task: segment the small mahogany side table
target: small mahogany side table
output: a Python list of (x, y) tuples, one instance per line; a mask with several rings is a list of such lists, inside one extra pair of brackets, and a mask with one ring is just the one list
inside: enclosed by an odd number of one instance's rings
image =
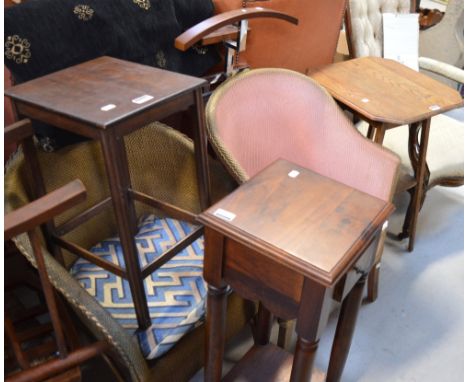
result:
[[(315, 173), (285, 160), (278, 160), (199, 216), (199, 220), (205, 224), (205, 255), (204, 276), (209, 285), (207, 315), (205, 381), (219, 381), (221, 377), (226, 301), (229, 286), (244, 298), (261, 301), (256, 328), (255, 345), (231, 371), (224, 380), (267, 381), (311, 381), (313, 362), (321, 333), (327, 321), (331, 300), (343, 301), (326, 380), (339, 381), (349, 349), (367, 275), (373, 263), (382, 226), (394, 208), (391, 204)], [(272, 315), (287, 320), (297, 318), (296, 330), (298, 337), (294, 356), (269, 343)]]
[(406, 179), (400, 183), (397, 191), (412, 189), (413, 194), (403, 229), (399, 236), (400, 240), (409, 236), (408, 250), (413, 251), (418, 214), (429, 178), (429, 174), (426, 168), (426, 155), (428, 144), (430, 123), (431, 117), (463, 105), (463, 100), (457, 91), (423, 74), (417, 72), (395, 61), (376, 57), (364, 57), (328, 65), (311, 74), (311, 78), (315, 80), (325, 88), (341, 105), (350, 110), (362, 119), (368, 122), (370, 127), (367, 137), (382, 145), (386, 130), (403, 125), (410, 125), (408, 148), (414, 172), (414, 179)]
[[(121, 277), (128, 279), (140, 329), (150, 326), (150, 318), (143, 283), (143, 279), (151, 274), (160, 264), (160, 259), (140, 269), (134, 237), (137, 227), (134, 200), (145, 203), (190, 222), (195, 222), (195, 215), (132, 189), (123, 137), (151, 122), (165, 118), (177, 111), (184, 110), (194, 105), (196, 130), (194, 134), (195, 151), (197, 158), (197, 171), (201, 208), (205, 209), (210, 205), (207, 142), (204, 126), (204, 105), (201, 92), (207, 84), (205, 80), (109, 57), (101, 57), (39, 78), (8, 89), (5, 94), (13, 99), (20, 115), (42, 121), (77, 134), (100, 141), (106, 169), (111, 196), (59, 227), (51, 227), (52, 242), (91, 261)], [(98, 258), (88, 251), (59, 237), (109, 207), (113, 207), (124, 254), (126, 269)], [(203, 233), (203, 228), (199, 227), (163, 255), (165, 259), (170, 259), (175, 251), (189, 244)], [(42, 185), (36, 185), (37, 198), (45, 192)]]

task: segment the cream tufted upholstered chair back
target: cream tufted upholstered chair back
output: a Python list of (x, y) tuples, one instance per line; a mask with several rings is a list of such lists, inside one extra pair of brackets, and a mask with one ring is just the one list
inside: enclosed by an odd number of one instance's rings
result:
[(374, 56), (382, 57), (383, 53), (383, 38), (382, 13), (409, 13), (415, 11), (415, 0), (348, 0), (348, 5), (345, 17), (347, 32), (348, 44), (350, 51), (351, 57)]
[[(452, 65), (459, 68), (463, 68), (464, 64), (464, 0), (450, 0), (447, 5), (444, 17), (439, 23), (432, 27), (421, 32), (419, 38), (419, 53), (421, 57), (426, 57)], [(424, 74), (429, 75), (435, 79), (455, 88), (457, 87), (457, 83), (442, 76), (422, 70)]]

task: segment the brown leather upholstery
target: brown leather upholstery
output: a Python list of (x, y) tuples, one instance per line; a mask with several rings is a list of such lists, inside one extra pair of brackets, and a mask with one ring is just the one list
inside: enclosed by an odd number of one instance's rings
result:
[[(271, 19), (265, 19), (251, 20), (246, 52), (241, 55), (241, 59), (246, 61), (251, 68), (274, 67), (285, 68), (298, 71), (302, 73), (307, 73), (312, 69), (332, 63), (337, 44), (346, 1), (342, 0), (251, 0), (246, 2), (246, 7), (264, 7), (287, 13), (299, 19), (299, 25), (297, 26)], [(215, 12), (218, 13), (242, 7), (243, 0), (214, 0)]]

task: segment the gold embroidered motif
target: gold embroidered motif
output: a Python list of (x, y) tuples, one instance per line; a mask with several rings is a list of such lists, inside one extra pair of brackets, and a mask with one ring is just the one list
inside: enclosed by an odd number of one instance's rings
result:
[(93, 16), (94, 15), (94, 11), (90, 6), (80, 4), (82, 5), (79, 5), (75, 6), (73, 12), (77, 15), (78, 19), (85, 21), (86, 21), (90, 20)]
[(140, 7), (148, 11), (151, 6), (150, 0), (133, 0), (133, 3), (137, 4)]
[(167, 64), (167, 61), (165, 55), (163, 51), (158, 51), (156, 55), (156, 64), (161, 68), (165, 68)]
[(19, 64), (27, 63), (31, 56), (30, 47), (30, 43), (26, 38), (22, 39), (17, 34), (12, 36), (8, 36), (5, 45), (5, 54), (6, 58), (14, 61)]

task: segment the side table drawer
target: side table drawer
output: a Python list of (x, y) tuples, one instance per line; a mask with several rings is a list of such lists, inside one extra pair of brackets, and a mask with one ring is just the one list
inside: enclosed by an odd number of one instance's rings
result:
[(270, 258), (230, 239), (226, 237), (226, 244), (225, 257), (223, 267), (223, 279), (230, 285), (243, 297), (252, 300), (260, 300), (272, 313), (285, 319), (294, 318), (297, 314), (299, 304), (302, 292), (304, 277), (301, 275), (281, 265)]
[(350, 269), (337, 283), (333, 292), (333, 297), (336, 301), (341, 302), (346, 296), (359, 279), (365, 274), (369, 272), (373, 264), (380, 236), (380, 230), (373, 238), (371, 242), (367, 248), (352, 267)]

